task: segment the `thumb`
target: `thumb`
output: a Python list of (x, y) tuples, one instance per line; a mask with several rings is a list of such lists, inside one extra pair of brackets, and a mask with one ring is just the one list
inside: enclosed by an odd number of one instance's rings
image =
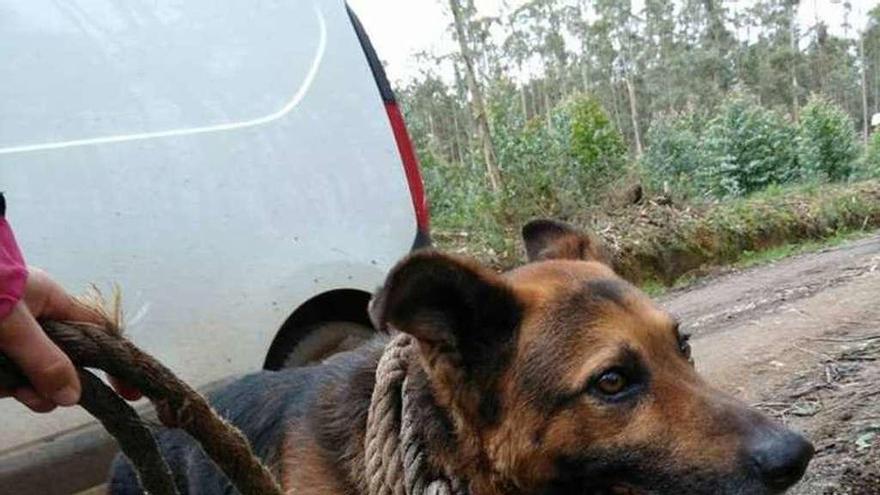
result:
[(60, 321), (69, 321), (84, 322), (102, 325), (105, 321), (101, 314), (94, 309), (82, 303), (67, 293), (59, 283), (54, 280), (44, 271), (39, 268), (28, 266), (28, 279), (23, 299), (28, 309), (36, 318)]
[(24, 304), (20, 301), (8, 316), (0, 324), (0, 350), (19, 366), (34, 388), (40, 395), (59, 405), (70, 406), (78, 403), (81, 390), (77, 374), (70, 360), (45, 334)]

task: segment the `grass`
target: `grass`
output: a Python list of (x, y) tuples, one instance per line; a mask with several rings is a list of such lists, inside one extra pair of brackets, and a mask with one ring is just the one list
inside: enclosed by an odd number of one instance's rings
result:
[[(860, 230), (849, 230), (839, 232), (825, 239), (786, 243), (782, 245), (758, 251), (743, 251), (741, 257), (730, 266), (740, 269), (745, 269), (764, 265), (779, 261), (792, 256), (817, 252), (826, 249), (835, 247), (845, 243), (867, 237), (871, 232)], [(672, 286), (667, 286), (659, 281), (652, 279), (643, 282), (639, 288), (651, 297), (659, 297), (672, 290), (689, 286), (704, 277), (694, 274), (688, 274), (677, 279)]]
[(675, 287), (687, 282), (683, 277), (700, 276), (718, 266), (743, 266), (786, 256), (798, 250), (844, 241), (857, 232), (880, 227), (880, 181), (866, 181), (849, 184), (813, 185), (774, 189), (748, 197), (704, 205), (659, 206), (649, 205), (611, 216), (596, 226), (610, 244), (616, 247), (615, 267), (624, 277), (657, 293), (658, 286)]
[(844, 230), (836, 233), (825, 239), (788, 243), (761, 251), (745, 251), (740, 259), (733, 265), (739, 268), (748, 268), (774, 262), (795, 255), (816, 252), (825, 249), (838, 246), (844, 243), (866, 237), (870, 233), (863, 230)]
[(663, 295), (670, 289), (660, 282), (653, 279), (649, 279), (642, 283), (640, 287), (643, 292), (652, 297), (657, 297)]

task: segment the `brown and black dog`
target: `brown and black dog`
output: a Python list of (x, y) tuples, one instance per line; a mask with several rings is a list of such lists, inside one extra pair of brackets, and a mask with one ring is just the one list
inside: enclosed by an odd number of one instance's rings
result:
[[(611, 270), (595, 240), (563, 224), (540, 219), (522, 229), (530, 263), (500, 275), (473, 262), (432, 251), (417, 252), (397, 264), (370, 308), (377, 325), (409, 334), (417, 339), (421, 365), (414, 377), (422, 419), (418, 424), (431, 468), (464, 479), (472, 495), (565, 494), (782, 494), (801, 478), (814, 451), (810, 442), (706, 383), (695, 373), (686, 337), (679, 333), (677, 321)], [(319, 365), (279, 372), (263, 372), (238, 380), (211, 399), (218, 410), (246, 433), (260, 456), (276, 471), (286, 491), (297, 494), (359, 494), (363, 485), (365, 424), (379, 356), (388, 337), (383, 335), (353, 351), (337, 355)], [(182, 432), (166, 431), (160, 438), (183, 494), (232, 493), (227, 481)], [(113, 494), (140, 493), (132, 471), (123, 458), (114, 465), (110, 489)]]

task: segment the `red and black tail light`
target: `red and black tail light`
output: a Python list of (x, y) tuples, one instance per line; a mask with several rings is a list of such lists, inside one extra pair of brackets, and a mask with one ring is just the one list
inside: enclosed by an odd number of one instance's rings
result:
[(430, 220), (428, 206), (418, 160), (399, 107), (396, 102), (386, 102), (385, 106), (402, 160), (411, 194), (419, 230), (428, 233)]
[(384, 104), (401, 158), (409, 188), (416, 218), (417, 226), (417, 231), (413, 249), (430, 246), (430, 215), (424, 186), (419, 167), (418, 159), (399, 106), (381, 63), (361, 23), (351, 8), (347, 7), (350, 18), (366, 56)]

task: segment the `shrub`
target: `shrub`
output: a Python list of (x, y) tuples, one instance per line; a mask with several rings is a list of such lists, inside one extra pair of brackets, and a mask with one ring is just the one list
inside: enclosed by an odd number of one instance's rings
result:
[(627, 171), (627, 150), (622, 136), (597, 101), (589, 95), (579, 95), (553, 109), (550, 122), (538, 119), (524, 123), (515, 103), (516, 94), (502, 89), (491, 95), (489, 110), (495, 148), (503, 182), (503, 191), (497, 195), (489, 192), (480, 153), (471, 153), (474, 163), (458, 165), (443, 162), (422, 147), (422, 164), (434, 220), (436, 238), (441, 242), (464, 238), (478, 250), (494, 253), (496, 260), (515, 259), (518, 252), (516, 233), (525, 220), (538, 216), (569, 218), (599, 201), (609, 184)]
[(608, 183), (624, 173), (627, 161), (627, 151), (623, 138), (595, 98), (588, 95), (580, 95), (558, 106), (551, 112), (550, 121), (533, 120), (523, 125), (516, 114), (512, 115), (501, 108), (493, 110), (493, 125), (496, 147), (504, 181), (505, 219), (512, 222), (539, 215), (568, 217), (584, 207), (596, 203)]
[(843, 110), (823, 97), (813, 95), (802, 111), (797, 141), (798, 155), (802, 173), (807, 178), (817, 178), (822, 180), (839, 181), (849, 179), (854, 169), (854, 165), (859, 153), (859, 145), (852, 120)]
[(515, 101), (506, 103), (492, 106), (491, 113), (494, 140), (498, 162), (501, 168), (504, 182), (503, 196), (511, 206), (507, 216), (538, 215), (544, 213), (551, 214), (556, 213), (559, 201), (557, 188), (554, 183), (554, 175), (564, 158), (564, 152), (559, 143), (549, 132), (543, 122), (535, 120), (525, 123), (521, 114), (515, 111)]
[(594, 188), (603, 184), (609, 179), (618, 177), (623, 173), (627, 160), (627, 149), (620, 131), (615, 127), (597, 99), (589, 95), (581, 95), (574, 98), (562, 107), (561, 124), (562, 137), (566, 138), (565, 147), (577, 167), (583, 186)]
[(843, 234), (880, 227), (880, 181), (863, 181), (844, 184), (813, 184), (773, 187), (745, 198), (736, 198), (701, 208), (656, 206), (635, 209), (600, 221), (597, 226), (608, 244), (616, 248), (615, 265), (621, 275), (633, 282), (654, 281), (671, 287), (683, 276), (706, 273), (707, 268), (737, 261), (747, 255), (791, 243), (832, 238)]
[(670, 188), (688, 196), (697, 192), (694, 177), (698, 171), (710, 166), (709, 157), (706, 153), (701, 141), (701, 120), (693, 112), (681, 115), (670, 115), (658, 117), (652, 124), (646, 137), (648, 145), (641, 163), (650, 184), (655, 187), (665, 189)]
[(749, 98), (737, 96), (730, 99), (719, 109), (719, 113), (709, 124), (703, 139), (708, 165), (699, 170), (696, 177), (698, 184), (710, 194), (717, 197), (746, 195), (774, 184), (782, 184), (798, 178), (797, 156), (794, 144), (796, 131), (785, 119), (775, 112), (765, 109)]
[(880, 132), (874, 132), (871, 137), (869, 142), (860, 167), (859, 168), (859, 174), (861, 178), (872, 178), (880, 176)]

